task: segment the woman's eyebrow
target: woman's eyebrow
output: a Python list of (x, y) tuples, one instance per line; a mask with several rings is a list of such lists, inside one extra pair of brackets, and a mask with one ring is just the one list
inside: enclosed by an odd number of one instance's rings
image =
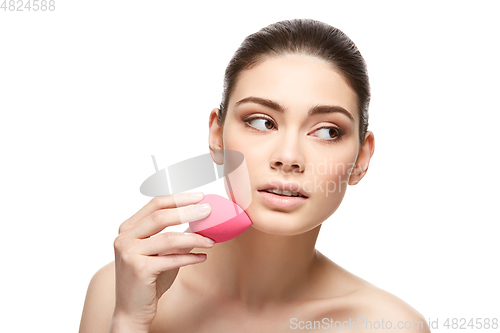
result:
[[(276, 102), (271, 100), (253, 96), (248, 97), (244, 98), (239, 101), (235, 103), (235, 107), (241, 104), (251, 102), (259, 104), (267, 107), (279, 112), (284, 113), (286, 108)], [(342, 113), (348, 117), (354, 122), (354, 118), (353, 118), (352, 114), (342, 107), (341, 106), (325, 105), (318, 105), (311, 108), (308, 112), (308, 116), (311, 116), (319, 114), (324, 114), (329, 113), (338, 112)]]

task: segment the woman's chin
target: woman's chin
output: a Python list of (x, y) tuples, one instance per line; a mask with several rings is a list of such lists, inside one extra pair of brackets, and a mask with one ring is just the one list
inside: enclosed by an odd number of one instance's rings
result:
[(282, 214), (286, 216), (280, 217), (274, 216), (262, 216), (262, 214), (257, 214), (261, 216), (256, 216), (250, 212), (247, 212), (252, 222), (251, 228), (252, 228), (263, 233), (275, 235), (280, 236), (290, 236), (302, 234), (312, 229), (321, 223), (319, 220), (317, 224), (305, 223), (302, 221), (296, 221), (292, 218), (283, 213), (277, 212), (272, 212), (275, 214), (265, 214), (270, 215)]

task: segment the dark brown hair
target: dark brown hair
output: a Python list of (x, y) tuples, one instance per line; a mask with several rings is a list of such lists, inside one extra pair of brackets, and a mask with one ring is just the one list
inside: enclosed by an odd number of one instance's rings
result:
[(335, 68), (357, 95), (357, 103), (360, 122), (359, 127), (359, 137), (361, 145), (365, 144), (364, 139), (368, 126), (368, 109), (370, 97), (370, 91), (369, 80), (365, 61), (353, 41), (340, 30), (322, 22), (310, 19), (296, 19), (281, 21), (270, 25), (246, 37), (231, 59), (225, 71), (223, 95), (217, 124), (222, 128), (227, 114), (229, 99), (235, 88), (240, 72), (246, 69), (250, 69), (267, 56), (276, 56), (288, 54), (301, 54), (313, 56), (326, 60)]

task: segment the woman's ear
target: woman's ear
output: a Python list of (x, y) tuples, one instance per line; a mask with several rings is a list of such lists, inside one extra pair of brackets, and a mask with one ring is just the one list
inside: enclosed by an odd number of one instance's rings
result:
[(364, 145), (360, 148), (357, 161), (355, 166), (352, 171), (349, 180), (349, 185), (354, 185), (358, 183), (362, 179), (366, 173), (368, 169), (370, 160), (374, 152), (375, 146), (374, 139), (374, 135), (371, 131), (367, 131), (365, 136)]
[(221, 165), (224, 163), (223, 145), (222, 138), (222, 130), (218, 123), (218, 118), (220, 110), (218, 108), (214, 108), (210, 113), (209, 122), (209, 147), (211, 155), (213, 160), (216, 164)]

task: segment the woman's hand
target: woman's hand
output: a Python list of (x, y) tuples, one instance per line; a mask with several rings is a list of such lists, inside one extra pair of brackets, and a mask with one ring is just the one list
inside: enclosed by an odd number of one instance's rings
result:
[[(165, 291), (169, 289), (177, 275), (180, 267), (205, 261), (206, 254), (189, 253), (194, 247), (201, 248), (209, 248), (213, 246), (214, 241), (197, 234), (188, 234), (177, 232), (168, 232), (157, 234), (167, 227), (197, 220), (207, 217), (211, 210), (209, 204), (193, 205), (203, 199), (203, 193), (196, 197), (188, 193), (181, 193), (164, 197), (157, 197), (153, 199), (134, 215), (120, 226), (119, 235), (114, 241), (115, 257), (116, 291), (116, 302), (110, 329), (110, 333), (119, 327), (121, 332), (133, 331), (138, 332), (143, 331), (147, 333), (156, 314), (158, 301)], [(207, 206), (207, 210), (198, 210)]]

